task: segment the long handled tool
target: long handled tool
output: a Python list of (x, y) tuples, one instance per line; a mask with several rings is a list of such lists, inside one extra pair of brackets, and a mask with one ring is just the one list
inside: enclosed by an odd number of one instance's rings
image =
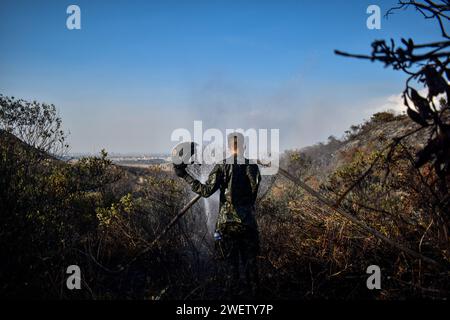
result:
[(162, 231), (152, 242), (150, 245), (151, 246), (158, 242), (173, 226), (201, 197), (200, 195), (197, 195), (191, 199), (177, 214)]
[(167, 233), (177, 222), (201, 197), (200, 195), (197, 195), (191, 199), (171, 220), (167, 225), (147, 247), (141, 251), (136, 255), (129, 261), (124, 265), (119, 265), (117, 269), (113, 270), (108, 268), (101, 264), (92, 256), (91, 257), (94, 262), (102, 269), (108, 273), (113, 274), (121, 273), (127, 268), (135, 262), (142, 256), (151, 250), (152, 250), (155, 245), (159, 242), (161, 238), (165, 236)]
[[(191, 199), (172, 219), (167, 225), (158, 235), (148, 246), (148, 247), (143, 250), (131, 260), (127, 263), (127, 266), (132, 264), (133, 263), (141, 256), (145, 254), (152, 249), (155, 244), (163, 237), (165, 236), (167, 232), (171, 229), (184, 214), (202, 197), (199, 195), (197, 195)], [(121, 268), (124, 269), (123, 265)]]

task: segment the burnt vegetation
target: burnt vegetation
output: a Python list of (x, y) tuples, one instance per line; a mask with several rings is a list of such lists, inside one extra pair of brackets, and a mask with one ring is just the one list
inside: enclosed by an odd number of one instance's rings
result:
[[(340, 215), (297, 186), (280, 176), (270, 180), (270, 186), (258, 200), (257, 217), (260, 230), (262, 249), (258, 258), (262, 297), (281, 299), (398, 299), (413, 298), (444, 299), (450, 297), (449, 187), (450, 179), (448, 82), (450, 78), (448, 50), (450, 40), (444, 27), (448, 19), (449, 1), (400, 2), (398, 9), (412, 7), (431, 19), (436, 19), (442, 31), (443, 42), (417, 45), (411, 40), (402, 40), (403, 47), (381, 41), (374, 42), (371, 56), (340, 54), (382, 62), (409, 75), (403, 94), (407, 113), (400, 116), (389, 112), (377, 113), (362, 124), (352, 126), (342, 138), (330, 137), (327, 142), (299, 150), (286, 151), (280, 164), (293, 176), (299, 178), (343, 209), (393, 241), (432, 259), (436, 263), (429, 263), (386, 244)], [(67, 147), (61, 121), (54, 106), (0, 96), (0, 296), (10, 298), (113, 299), (220, 299), (224, 297), (223, 278), (214, 255), (212, 235), (208, 232), (202, 202), (197, 203), (157, 245), (146, 251), (150, 244), (193, 195), (173, 173), (157, 165), (145, 169), (116, 166), (108, 158), (106, 152), (71, 163), (60, 160)], [(66, 286), (66, 267), (75, 264), (81, 267), (83, 289), (70, 291)], [(380, 265), (382, 272), (382, 289), (370, 291), (366, 288), (367, 266)], [(127, 264), (123, 272), (110, 272)], [(426, 93), (417, 88), (422, 84), (428, 89)]]

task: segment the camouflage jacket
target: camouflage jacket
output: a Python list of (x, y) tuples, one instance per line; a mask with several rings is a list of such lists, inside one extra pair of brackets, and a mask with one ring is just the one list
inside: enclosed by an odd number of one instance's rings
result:
[(218, 231), (225, 232), (229, 229), (234, 228), (240, 228), (244, 226), (257, 230), (257, 223), (254, 215), (255, 211), (255, 203), (261, 178), (260, 172), (257, 164), (251, 164), (247, 158), (244, 164), (237, 164), (225, 161), (224, 163), (216, 164), (209, 176), (207, 180), (204, 184), (188, 175), (186, 180), (191, 186), (194, 192), (204, 197), (208, 197), (220, 189), (220, 202), (219, 213), (216, 225)]

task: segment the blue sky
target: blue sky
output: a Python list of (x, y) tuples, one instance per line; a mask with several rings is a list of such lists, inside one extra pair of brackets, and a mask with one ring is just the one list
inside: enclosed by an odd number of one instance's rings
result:
[[(212, 0), (182, 1), (41, 1), (1, 0), (0, 7), (0, 93), (56, 104), (68, 132), (72, 152), (95, 152), (105, 147), (109, 152), (168, 152), (171, 146), (170, 133), (181, 126), (192, 130), (194, 120), (203, 120), (205, 128), (279, 128), (282, 149), (300, 147), (326, 139), (331, 134), (339, 136), (352, 124), (358, 123), (375, 111), (395, 104), (395, 97), (403, 88), (404, 75), (368, 62), (334, 56), (334, 49), (368, 54), (373, 39), (412, 37), (418, 42), (440, 39), (436, 24), (411, 11), (403, 12), (382, 20), (382, 30), (366, 29), (366, 10), (369, 4), (378, 4), (384, 13), (396, 0), (300, 1), (237, 0), (219, 1)], [(67, 30), (66, 25), (66, 7), (76, 3), (81, 9), (82, 30)]]

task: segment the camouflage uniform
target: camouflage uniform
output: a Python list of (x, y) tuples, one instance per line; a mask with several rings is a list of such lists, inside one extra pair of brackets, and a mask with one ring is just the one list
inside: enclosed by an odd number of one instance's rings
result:
[(254, 215), (255, 211), (255, 203), (261, 178), (258, 166), (245, 159), (241, 162), (233, 162), (229, 160), (215, 166), (204, 184), (188, 175), (184, 178), (191, 186), (194, 192), (204, 197), (208, 197), (220, 189), (220, 206), (216, 229), (221, 235), (222, 239), (218, 241), (216, 247), (220, 255), (226, 262), (227, 276), (230, 280), (228, 284), (232, 290), (237, 288), (239, 281), (239, 265), (241, 260), (249, 288), (255, 293), (258, 285), (258, 274), (256, 262), (256, 257), (259, 252), (259, 240), (257, 223)]

